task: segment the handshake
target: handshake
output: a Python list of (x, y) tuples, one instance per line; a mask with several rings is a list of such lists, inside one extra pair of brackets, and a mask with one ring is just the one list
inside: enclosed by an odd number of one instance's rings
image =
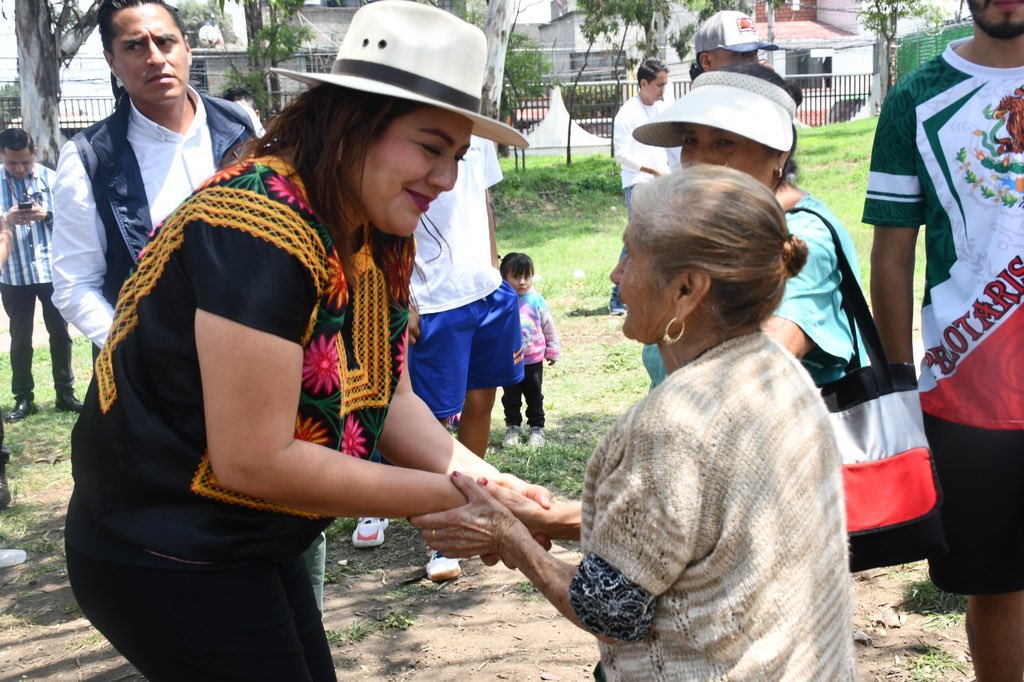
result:
[(547, 551), (551, 546), (551, 539), (579, 539), (580, 509), (578, 503), (552, 501), (550, 492), (542, 486), (528, 484), (512, 476), (502, 475), (498, 480), (474, 479), (457, 471), (451, 474), (452, 482), (468, 500), (465, 505), (449, 510), (409, 518), (410, 522), (420, 529), (421, 535), (431, 548), (453, 558), (461, 558), (479, 555), (485, 564), (494, 565), (500, 560), (511, 569), (519, 568), (530, 553), (537, 551), (538, 546)]

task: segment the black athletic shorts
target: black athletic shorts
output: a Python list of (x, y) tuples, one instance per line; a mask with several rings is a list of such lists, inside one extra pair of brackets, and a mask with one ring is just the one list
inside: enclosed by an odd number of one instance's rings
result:
[(924, 423), (929, 445), (933, 454), (943, 494), (942, 517), (949, 553), (929, 561), (931, 579), (941, 590), (961, 594), (998, 594), (1024, 590), (1024, 430), (990, 430), (953, 423), (925, 414)]

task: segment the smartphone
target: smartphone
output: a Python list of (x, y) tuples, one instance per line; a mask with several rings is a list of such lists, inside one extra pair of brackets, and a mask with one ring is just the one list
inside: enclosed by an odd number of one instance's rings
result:
[(19, 201), (18, 208), (22, 210), (29, 210), (33, 208), (33, 202), (28, 200)]

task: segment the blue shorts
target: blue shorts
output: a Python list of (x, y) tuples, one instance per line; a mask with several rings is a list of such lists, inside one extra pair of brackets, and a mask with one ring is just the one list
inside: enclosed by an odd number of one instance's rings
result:
[(421, 315), (419, 337), (417, 343), (409, 345), (409, 369), (413, 390), (423, 400), (438, 419), (450, 417), (462, 410), (467, 390), (495, 387), (519, 383), (524, 377), (522, 343), (518, 296), (513, 288), (503, 281), (499, 288), (484, 298), (451, 310)]

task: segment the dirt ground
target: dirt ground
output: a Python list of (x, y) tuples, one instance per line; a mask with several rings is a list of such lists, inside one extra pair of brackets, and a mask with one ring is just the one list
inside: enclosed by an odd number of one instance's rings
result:
[[(590, 680), (597, 654), (593, 639), (564, 620), (517, 573), (501, 567), (486, 568), (477, 560), (465, 561), (462, 577), (438, 586), (426, 580), (423, 568), (426, 548), (410, 526), (400, 522), (389, 529), (386, 544), (373, 550), (353, 550), (346, 529), (330, 538), (324, 620), (340, 680)], [(54, 522), (31, 541), (29, 562), (0, 571), (0, 680), (93, 680), (109, 682), (144, 679), (80, 616), (68, 586), (61, 550), (62, 512), (69, 490), (51, 488), (30, 501), (41, 512), (51, 511)], [(899, 569), (868, 572), (854, 576), (857, 648), (862, 681), (973, 680), (960, 613), (928, 615), (910, 597), (926, 576), (920, 564)], [(579, 560), (572, 546), (555, 546), (559, 556), (568, 561)]]

